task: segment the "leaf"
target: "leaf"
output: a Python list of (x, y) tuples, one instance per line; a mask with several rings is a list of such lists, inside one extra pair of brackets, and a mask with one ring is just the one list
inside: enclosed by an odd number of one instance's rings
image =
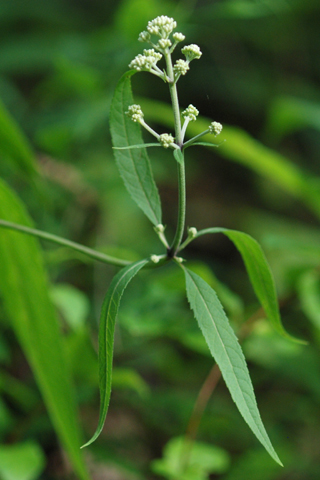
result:
[(119, 148), (143, 144), (140, 126), (125, 115), (129, 105), (134, 103), (131, 91), (131, 76), (136, 72), (130, 71), (123, 75), (118, 84), (115, 91), (110, 110), (110, 128), (113, 144), (116, 148), (114, 151), (116, 162), (122, 178), (129, 193), (137, 204), (154, 225), (162, 224), (161, 206), (159, 194), (153, 176), (148, 156), (145, 148), (134, 150), (130, 149), (126, 150), (119, 150)]
[(281, 323), (279, 308), (275, 286), (271, 271), (263, 251), (258, 242), (249, 235), (239, 231), (220, 228), (208, 228), (198, 232), (196, 237), (209, 233), (222, 233), (228, 237), (234, 244), (240, 253), (242, 257), (254, 291), (262, 306), (268, 318), (277, 332), (283, 336), (291, 340), (299, 343), (306, 344), (306, 342), (295, 338), (288, 334)]
[(0, 100), (0, 156), (15, 163), (18, 168), (25, 174), (27, 174), (32, 177), (36, 174), (37, 170), (35, 157), (27, 140), (19, 127)]
[(144, 259), (130, 265), (119, 271), (113, 279), (105, 297), (102, 307), (100, 319), (99, 334), (99, 378), (100, 400), (100, 410), (98, 426), (92, 438), (85, 444), (81, 448), (88, 446), (96, 440), (102, 431), (107, 413), (111, 394), (113, 349), (115, 322), (121, 298), (126, 287), (131, 280), (150, 260)]
[(242, 350), (225, 314), (221, 304), (215, 292), (201, 277), (182, 266), (185, 273), (187, 294), (188, 300), (208, 345), (209, 349), (220, 369), (223, 377), (234, 401), (243, 417), (253, 432), (274, 460), (281, 465), (282, 465), (271, 443), (260, 417), (251, 381), (245, 359)]
[[(49, 297), (47, 280), (38, 243), (34, 238), (17, 232), (0, 229), (0, 292), (5, 310), (12, 323), (12, 327), (18, 339), (32, 369), (57, 434), (68, 454), (72, 465), (79, 479), (85, 480), (89, 478), (83, 459), (79, 449), (81, 442), (74, 394), (65, 356), (65, 352), (55, 311)], [(30, 220), (18, 198), (9, 189), (4, 183), (0, 181), (0, 218), (7, 218), (21, 224), (30, 225)]]
[(173, 151), (173, 155), (175, 159), (179, 164), (183, 164), (184, 159), (184, 155), (182, 151), (179, 149), (174, 149)]
[(0, 445), (0, 475), (2, 480), (37, 480), (45, 468), (45, 456), (42, 450), (38, 444), (29, 441), (27, 442), (9, 445)]
[(191, 144), (190, 143), (190, 147), (195, 146), (201, 146), (214, 147), (218, 147), (222, 144), (217, 144), (206, 142), (195, 142)]

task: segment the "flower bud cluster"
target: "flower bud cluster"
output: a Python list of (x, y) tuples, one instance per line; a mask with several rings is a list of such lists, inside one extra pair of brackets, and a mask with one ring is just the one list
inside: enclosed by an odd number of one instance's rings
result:
[(159, 76), (163, 76), (163, 72), (157, 67), (157, 63), (162, 57), (162, 55), (153, 49), (145, 49), (142, 54), (137, 55), (131, 62), (128, 67), (137, 71), (148, 71), (153, 73)]
[(182, 116), (190, 121), (196, 121), (196, 118), (199, 114), (199, 112), (196, 107), (195, 107), (191, 104), (182, 112)]
[(223, 126), (218, 122), (212, 122), (209, 127), (209, 133), (214, 134), (216, 136), (220, 134), (223, 128)]
[(194, 44), (190, 44), (182, 48), (181, 52), (185, 55), (187, 63), (188, 62), (190, 62), (195, 59), (200, 59), (200, 58), (202, 55), (202, 53), (198, 45)]
[(143, 119), (144, 115), (142, 111), (141, 106), (136, 104), (135, 104), (128, 106), (128, 110), (126, 113), (133, 122), (136, 122), (141, 123), (141, 122)]
[(162, 147), (163, 146), (164, 148), (168, 148), (173, 146), (174, 144), (174, 137), (170, 134), (164, 133), (159, 136), (159, 141)]

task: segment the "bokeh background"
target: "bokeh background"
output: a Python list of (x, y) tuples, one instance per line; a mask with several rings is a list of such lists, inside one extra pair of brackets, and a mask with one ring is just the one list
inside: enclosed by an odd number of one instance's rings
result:
[[(33, 148), (40, 174), (35, 181), (19, 166), (14, 149), (0, 144), (0, 176), (14, 189), (24, 203), (38, 228), (131, 260), (162, 251), (153, 229), (124, 189), (113, 159), (108, 123), (110, 102), (117, 81), (143, 47), (136, 39), (149, 20), (159, 15), (174, 16), (188, 43), (198, 43), (203, 53), (201, 60), (192, 62), (190, 72), (178, 82), (181, 107), (196, 105), (202, 117), (221, 122), (225, 127), (219, 149), (192, 148), (187, 151), (187, 225), (202, 228), (217, 226), (243, 230), (261, 242), (276, 279), (283, 322), (289, 332), (310, 342), (306, 347), (292, 343), (275, 334), (264, 317), (250, 285), (239, 254), (228, 240), (220, 235), (203, 237), (190, 245), (184, 256), (216, 289), (235, 329), (240, 333), (263, 420), (285, 468), (279, 468), (265, 452), (239, 415), (223, 382), (209, 376), (213, 363), (183, 295), (183, 278), (171, 267), (138, 276), (123, 297), (116, 331), (114, 385), (106, 427), (97, 442), (83, 452), (92, 480), (137, 480), (163, 478), (185, 480), (317, 480), (320, 476), (320, 241), (320, 90), (320, 5), (318, 0), (107, 0), (18, 0), (0, 2), (0, 93), (4, 119), (9, 115)], [(0, 304), (0, 477), (6, 480), (23, 480), (76, 478), (55, 433), (31, 370)], [(51, 283), (50, 294), (59, 314), (68, 364), (75, 384), (80, 423), (87, 439), (95, 429), (99, 410), (97, 344), (99, 311), (104, 294), (117, 269), (87, 261), (72, 252), (43, 242), (45, 263)], [(167, 110), (170, 100), (166, 85), (148, 73), (140, 73), (133, 78), (134, 96), (145, 108), (145, 117), (159, 133), (171, 131), (172, 119)], [(168, 151), (148, 150), (163, 203), (164, 220), (169, 238), (174, 232), (177, 210), (176, 164)], [(174, 476), (182, 460), (178, 439), (188, 431), (196, 441), (186, 473)], [(206, 379), (206, 392), (200, 396), (207, 408), (192, 415), (196, 399)], [(0, 119), (0, 130), (6, 128), (5, 120)], [(16, 472), (17, 459), (23, 468)]]

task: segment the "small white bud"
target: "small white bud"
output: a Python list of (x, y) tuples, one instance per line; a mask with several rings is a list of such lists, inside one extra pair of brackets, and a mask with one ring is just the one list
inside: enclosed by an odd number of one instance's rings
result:
[(195, 121), (197, 116), (199, 115), (199, 112), (196, 107), (195, 107), (191, 104), (182, 112), (182, 116), (185, 118), (187, 118), (191, 121)]
[(185, 55), (187, 61), (189, 62), (195, 59), (200, 59), (202, 53), (198, 45), (194, 44), (190, 44), (192, 45), (188, 45), (182, 48), (181, 52)]
[(158, 47), (163, 50), (167, 48), (170, 48), (172, 45), (172, 41), (171, 43), (170, 39), (160, 39), (158, 43)]
[(151, 36), (149, 32), (148, 31), (144, 31), (139, 34), (138, 41), (143, 42), (149, 43), (151, 39)]
[(158, 225), (154, 227), (154, 231), (155, 229), (156, 233), (160, 233), (160, 234), (164, 233), (165, 229), (164, 225), (162, 224), (158, 224)]
[(188, 234), (190, 238), (195, 238), (197, 235), (197, 229), (194, 227), (192, 227), (188, 229)]
[(159, 141), (161, 145), (165, 148), (167, 148), (171, 147), (174, 143), (174, 137), (170, 134), (164, 133), (159, 136)]
[(151, 257), (150, 257), (152, 262), (156, 264), (159, 263), (159, 262), (161, 258), (161, 256), (155, 255), (151, 255)]
[(223, 128), (223, 126), (218, 122), (212, 122), (209, 127), (209, 133), (214, 134), (216, 136), (220, 134)]

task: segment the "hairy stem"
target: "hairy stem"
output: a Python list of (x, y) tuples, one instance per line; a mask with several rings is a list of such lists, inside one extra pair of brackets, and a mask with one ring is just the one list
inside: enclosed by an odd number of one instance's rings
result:
[(0, 219), (0, 227), (6, 228), (14, 230), (56, 243), (57, 244), (71, 248), (84, 254), (94, 259), (99, 261), (117, 266), (125, 266), (131, 264), (132, 262), (116, 258), (102, 253), (77, 243), (52, 234), (38, 230), (34, 229), (18, 224), (10, 222)]
[(170, 251), (173, 256), (175, 256), (179, 249), (182, 239), (184, 231), (185, 224), (186, 202), (186, 189), (185, 168), (184, 159), (182, 163), (177, 163), (178, 167), (178, 174), (179, 194), (178, 215), (178, 219), (176, 231), (175, 235)]

